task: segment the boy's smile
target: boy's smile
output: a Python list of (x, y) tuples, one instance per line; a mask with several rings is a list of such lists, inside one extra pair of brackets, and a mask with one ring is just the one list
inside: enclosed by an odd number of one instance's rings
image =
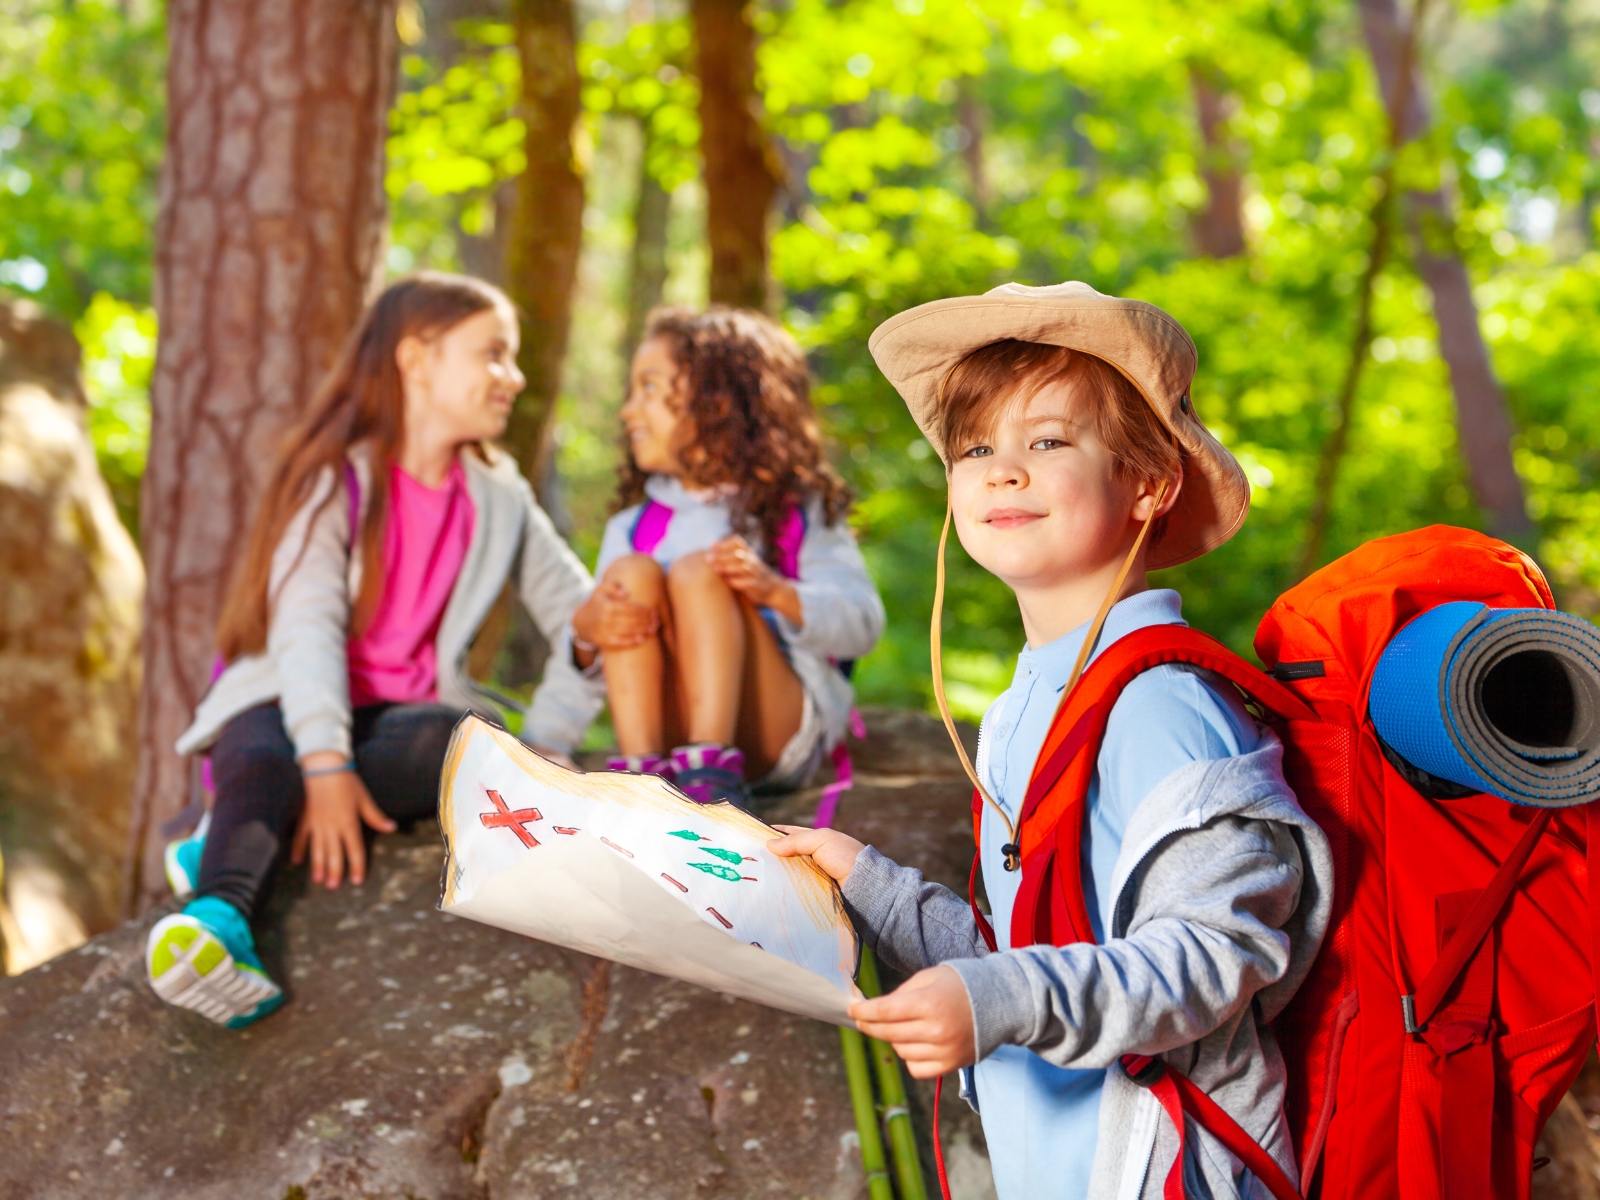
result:
[[(1051, 382), (1026, 399), (1000, 403), (990, 429), (951, 448), (950, 490), (955, 527), (962, 543), (973, 559), (1016, 591), (1030, 645), (1042, 645), (1090, 618), (1109, 588), (1153, 507), (1157, 485), (1118, 471), (1116, 459), (1096, 433), (1092, 416), (1066, 383)], [(1141, 561), (1129, 574), (1122, 593), (1128, 596), (1146, 587)], [(1176, 497), (1177, 486), (1170, 486), (1161, 506), (1165, 510)]]

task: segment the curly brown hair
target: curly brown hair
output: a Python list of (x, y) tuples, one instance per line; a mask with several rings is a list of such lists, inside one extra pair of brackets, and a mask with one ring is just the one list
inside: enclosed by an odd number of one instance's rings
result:
[[(703, 313), (683, 308), (660, 308), (650, 313), (643, 340), (664, 339), (686, 383), (684, 411), (694, 435), (679, 453), (686, 483), (701, 489), (732, 484), (738, 489), (729, 501), (732, 531), (747, 538), (758, 536), (768, 563), (776, 563), (779, 536), (791, 510), (816, 497), (821, 501), (826, 525), (833, 526), (848, 513), (853, 497), (849, 487), (826, 460), (822, 431), (810, 398), (810, 377), (803, 351), (793, 337), (768, 317), (751, 310), (714, 307)], [(615, 512), (642, 501), (648, 474), (636, 467), (625, 441)]]

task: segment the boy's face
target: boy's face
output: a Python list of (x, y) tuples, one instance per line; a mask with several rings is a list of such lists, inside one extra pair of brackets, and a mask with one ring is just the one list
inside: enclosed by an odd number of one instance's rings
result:
[(1022, 403), (1003, 403), (991, 429), (949, 449), (953, 458), (950, 485), (954, 523), (963, 546), (976, 562), (1019, 592), (1058, 587), (1095, 574), (1121, 560), (1153, 504), (1150, 488), (1137, 479), (1114, 474), (1112, 453), (1103, 445), (1069, 384), (1054, 381)]

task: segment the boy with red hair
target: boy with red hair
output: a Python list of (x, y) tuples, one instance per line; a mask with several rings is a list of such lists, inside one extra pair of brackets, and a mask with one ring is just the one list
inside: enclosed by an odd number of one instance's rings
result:
[(952, 519), (969, 555), (1014, 589), (1027, 638), (1011, 686), (986, 713), (974, 773), (983, 802), (979, 856), (997, 944), (992, 953), (968, 901), (836, 831), (795, 830), (773, 844), (777, 853), (808, 854), (836, 879), (868, 946), (909, 979), (891, 994), (852, 1007), (862, 1031), (890, 1041), (918, 1079), (961, 1069), (964, 1093), (981, 1112), (1000, 1200), (1162, 1197), (1175, 1160), (1185, 1196), (1265, 1196), (1263, 1185), (1209, 1133), (1190, 1124), (1185, 1140), (1121, 1060), (1146, 1055), (1184, 1073), (1250, 1134), (1292, 1179), (1296, 1173), (1283, 1107), (1284, 1067), (1269, 1025), (1305, 977), (1330, 918), (1332, 863), (1326, 839), (1300, 809), (1281, 774), (1282, 746), (1221, 677), (1183, 664), (1159, 665), (1133, 678), (1112, 708), (1083, 804), (1081, 874), (1092, 940), (1011, 946), (1020, 880), (1018, 826), (1038, 755), (1064, 698), (1093, 659), (1120, 638), (1148, 626), (1183, 623), (1178, 593), (1149, 587), (1146, 570), (1186, 562), (1226, 542), (1245, 520), (1249, 490), (1240, 467), (1196, 417), (1188, 394), (1198, 359), (1186, 331), (1159, 308), (1069, 283), (1039, 289), (1008, 284), (982, 296), (941, 300), (898, 315), (874, 332), (870, 349), (948, 468)]

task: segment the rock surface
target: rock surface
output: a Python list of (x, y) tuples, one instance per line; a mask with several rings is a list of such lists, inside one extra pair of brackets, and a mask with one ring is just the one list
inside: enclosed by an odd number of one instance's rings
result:
[(0, 903), (0, 941), (13, 970), (29, 965), (116, 923), (126, 836), (138, 676), (139, 611), (144, 575), (134, 543), (121, 524), (100, 473), (85, 425), (86, 405), (78, 374), (79, 348), (68, 327), (44, 318), (31, 303), (0, 300), (0, 842), (7, 869), (4, 903)]
[[(0, 1199), (161, 1197), (173, 1200), (325, 1200), (358, 1196), (419, 1200), (512, 1200), (580, 1196), (604, 1200), (777, 1196), (845, 1200), (866, 1195), (836, 1031), (830, 1027), (442, 915), (435, 910), (442, 853), (435, 828), (378, 839), (373, 868), (363, 888), (313, 894), (301, 874), (286, 875), (263, 925), (262, 956), (292, 997), (283, 1011), (239, 1034), (157, 1002), (145, 984), (141, 949), (156, 912), (18, 978), (0, 981)], [(970, 858), (969, 790), (938, 723), (910, 713), (868, 712), (869, 740), (856, 746), (857, 787), (845, 796), (837, 824), (935, 879), (963, 885)], [(956, 1194), (973, 1199), (993, 1194), (976, 1120), (948, 1089), (941, 1118)], [(808, 823), (819, 793), (813, 788), (764, 815), (773, 822)], [(931, 1086), (913, 1088), (914, 1121), (927, 1142)], [(928, 1146), (924, 1146), (930, 1194), (938, 1194)]]

